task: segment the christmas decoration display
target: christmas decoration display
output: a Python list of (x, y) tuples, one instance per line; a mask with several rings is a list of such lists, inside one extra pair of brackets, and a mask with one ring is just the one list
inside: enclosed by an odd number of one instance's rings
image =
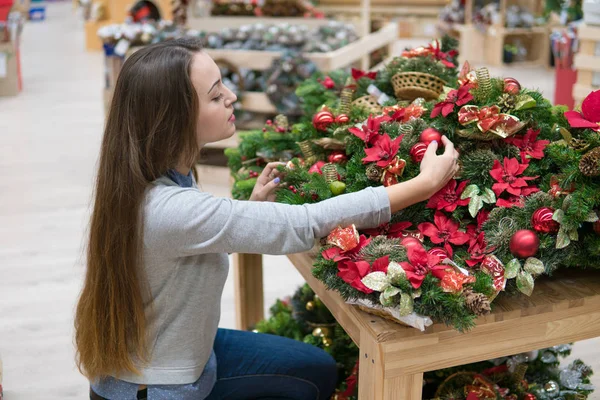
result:
[[(445, 39), (428, 46), (406, 51), (374, 75), (363, 71), (334, 71), (309, 78), (296, 91), (307, 117), (292, 126), (284, 141), (270, 140), (259, 133), (245, 136), (239, 149), (228, 150), (229, 164), (237, 180), (232, 194), (237, 198), (247, 198), (251, 192), (252, 179), (245, 170), (248, 160), (264, 164), (275, 152), (273, 146), (288, 144), (285, 161), (290, 161), (290, 166), (282, 169), (284, 183), (277, 194), (277, 201), (289, 204), (303, 204), (323, 201), (341, 193), (355, 192), (371, 186), (387, 186), (418, 176), (427, 141), (438, 140), (440, 132), (453, 141), (460, 155), (461, 171), (431, 199), (394, 213), (389, 224), (359, 232), (355, 248), (345, 249), (326, 243), (315, 260), (313, 274), (349, 302), (378, 313), (385, 313), (403, 323), (422, 329), (433, 322), (448, 324), (461, 331), (473, 327), (478, 316), (489, 312), (498, 296), (531, 295), (535, 290), (535, 280), (560, 268), (599, 268), (600, 238), (594, 229), (600, 206), (600, 182), (595, 174), (600, 166), (600, 140), (596, 115), (600, 92), (591, 93), (580, 112), (569, 112), (563, 107), (554, 107), (539, 93), (512, 78), (493, 78), (485, 68), (472, 71), (468, 65), (459, 70), (454, 65), (454, 43)], [(418, 71), (441, 78), (447, 85), (435, 98), (429, 100), (397, 98), (394, 75)], [(382, 100), (380, 112), (352, 102), (368, 94)], [(318, 161), (326, 163), (329, 173), (309, 173), (309, 169)], [(348, 120), (335, 119), (343, 113)]]
[[(570, 355), (571, 345), (561, 345), (553, 347), (456, 367), (429, 372), (424, 374), (423, 398), (434, 400), (469, 400), (480, 399), (529, 400), (533, 399), (542, 400), (558, 399), (569, 400), (584, 400), (591, 396), (595, 388), (589, 383), (593, 372), (588, 366), (578, 359), (568, 365), (561, 365), (560, 360)], [(308, 285), (304, 285), (297, 290), (292, 297), (277, 301), (270, 309), (271, 316), (257, 324), (254, 331), (278, 335), (305, 342), (318, 347), (329, 353), (336, 360), (338, 367), (338, 386), (331, 400), (357, 400), (358, 382), (359, 350)], [(489, 303), (476, 294), (468, 299), (468, 303), (483, 314), (489, 312)]]

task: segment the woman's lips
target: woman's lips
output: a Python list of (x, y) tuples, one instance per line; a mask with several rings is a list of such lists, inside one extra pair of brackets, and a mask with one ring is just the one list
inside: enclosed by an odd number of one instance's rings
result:
[(229, 122), (235, 122), (235, 116), (233, 113), (229, 119)]

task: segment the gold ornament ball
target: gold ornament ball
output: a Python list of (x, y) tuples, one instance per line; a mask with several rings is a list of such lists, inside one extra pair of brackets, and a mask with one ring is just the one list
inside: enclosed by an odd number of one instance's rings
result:
[(322, 340), (325, 347), (328, 347), (332, 345), (333, 344), (332, 340), (328, 337), (323, 337), (323, 340)]
[(318, 327), (312, 331), (312, 335), (316, 337), (320, 337), (324, 336), (323, 331), (322, 333), (322, 328)]
[(306, 303), (306, 306), (305, 306), (308, 311), (310, 311), (314, 310), (315, 306), (314, 302), (310, 301)]
[(547, 394), (551, 397), (556, 397), (559, 393), (560, 388), (557, 382), (550, 380), (552, 381), (548, 381), (544, 386), (544, 389), (546, 393)]

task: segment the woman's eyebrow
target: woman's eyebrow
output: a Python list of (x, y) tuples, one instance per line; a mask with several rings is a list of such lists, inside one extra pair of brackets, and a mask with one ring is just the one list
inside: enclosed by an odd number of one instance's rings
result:
[(211, 87), (209, 91), (208, 90), (207, 94), (211, 92), (214, 88), (215, 86), (221, 82), (221, 79), (218, 79)]

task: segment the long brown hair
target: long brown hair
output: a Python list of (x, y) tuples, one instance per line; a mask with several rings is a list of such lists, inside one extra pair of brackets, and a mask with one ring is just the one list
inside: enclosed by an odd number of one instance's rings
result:
[(145, 191), (149, 183), (180, 163), (192, 166), (199, 152), (196, 135), (199, 101), (190, 78), (190, 68), (194, 55), (202, 49), (199, 42), (193, 39), (179, 39), (142, 48), (129, 57), (124, 64), (117, 81), (102, 141), (89, 234), (86, 277), (75, 315), (75, 341), (77, 349), (77, 364), (81, 372), (90, 379), (127, 372), (140, 373), (137, 367), (148, 360), (145, 307), (151, 306), (146, 279), (142, 266), (142, 207)]

